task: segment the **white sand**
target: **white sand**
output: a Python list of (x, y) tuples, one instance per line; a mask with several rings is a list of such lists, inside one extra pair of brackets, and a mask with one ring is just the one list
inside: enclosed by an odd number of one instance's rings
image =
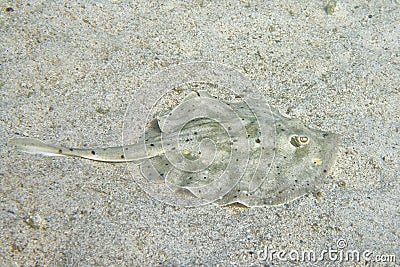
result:
[[(275, 266), (308, 265), (325, 265), (360, 266), (367, 263), (377, 266), (378, 255), (395, 255), (399, 265), (400, 203), (399, 163), (400, 117), (399, 69), (400, 5), (399, 0), (361, 1), (337, 1), (333, 14), (326, 14), (323, 1), (234, 1), (229, 4), (209, 1), (165, 1), (161, 4), (136, 4), (116, 0), (98, 4), (29, 1), (3, 1), (0, 5), (1, 62), (0, 81), (0, 204), (0, 266), (51, 266), (64, 264), (68, 266), (153, 265), (234, 265), (271, 264)], [(131, 93), (153, 74), (172, 64), (189, 62), (195, 60), (210, 60), (234, 67), (246, 74), (264, 93), (270, 104), (289, 116), (296, 117), (313, 127), (342, 134), (343, 142), (337, 162), (319, 198), (309, 195), (282, 206), (250, 209), (222, 208), (211, 205), (198, 208), (176, 208), (165, 205), (153, 199), (136, 186), (123, 165), (101, 163), (71, 158), (47, 158), (18, 153), (6, 145), (7, 139), (18, 136), (36, 137), (51, 143), (77, 147), (119, 145), (121, 139), (124, 114), (128, 103), (136, 103)], [(308, 262), (284, 261), (276, 256), (259, 252), (265, 248), (301, 253), (307, 250), (319, 253), (325, 249), (336, 249), (339, 239), (347, 241), (342, 253), (355, 250), (360, 253), (360, 261), (325, 258), (324, 262)], [(369, 261), (362, 257), (365, 251), (371, 252)], [(396, 266), (393, 262), (384, 266)]]

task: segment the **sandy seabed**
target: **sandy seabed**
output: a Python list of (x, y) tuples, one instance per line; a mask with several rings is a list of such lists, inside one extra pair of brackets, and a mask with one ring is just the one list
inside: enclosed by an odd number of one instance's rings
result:
[[(400, 119), (400, 25), (400, 3), (396, 0), (366, 1), (192, 1), (135, 2), (115, 0), (102, 2), (4, 1), (0, 4), (1, 57), (0, 86), (0, 213), (0, 266), (156, 266), (294, 266), (394, 266), (399, 264), (400, 204), (399, 161)], [(307, 195), (281, 206), (257, 208), (221, 207), (210, 205), (194, 208), (172, 207), (155, 200), (136, 185), (123, 164), (108, 164), (73, 158), (51, 158), (19, 153), (7, 145), (8, 138), (20, 136), (35, 137), (50, 143), (79, 147), (120, 145), (125, 112), (129, 104), (135, 105), (137, 89), (148, 79), (166, 67), (193, 61), (211, 61), (233, 67), (246, 75), (263, 94), (270, 104), (288, 116), (298, 118), (311, 127), (340, 134), (342, 139), (336, 163), (318, 195)], [(148, 91), (147, 98), (158, 97)], [(315, 253), (315, 258), (306, 258), (309, 253)]]

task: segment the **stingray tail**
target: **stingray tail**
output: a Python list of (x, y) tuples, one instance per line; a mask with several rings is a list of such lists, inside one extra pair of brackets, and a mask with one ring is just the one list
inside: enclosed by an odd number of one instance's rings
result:
[(39, 154), (47, 156), (66, 156), (59, 152), (61, 152), (67, 148), (63, 148), (65, 147), (46, 144), (39, 140), (31, 138), (11, 138), (13, 139), (9, 139), (7, 144), (10, 146), (15, 146), (17, 150), (23, 152), (33, 154)]
[(138, 144), (129, 146), (125, 148), (121, 146), (117, 147), (97, 148), (87, 149), (70, 148), (62, 146), (53, 145), (47, 144), (39, 140), (31, 138), (13, 138), (8, 141), (8, 145), (15, 146), (17, 150), (27, 153), (34, 154), (38, 154), (46, 156), (68, 156), (85, 158), (96, 161), (113, 162), (117, 163), (130, 161), (135, 162), (139, 162), (152, 157), (152, 155), (148, 155), (144, 149)]

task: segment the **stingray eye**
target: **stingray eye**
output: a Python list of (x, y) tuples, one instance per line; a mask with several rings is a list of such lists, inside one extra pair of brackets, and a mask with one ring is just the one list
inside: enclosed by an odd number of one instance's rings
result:
[(308, 144), (309, 142), (309, 138), (306, 136), (301, 136), (293, 135), (295, 136), (291, 136), (290, 142), (293, 146), (297, 147), (301, 147)]
[(308, 144), (309, 140), (310, 139), (306, 136), (300, 136), (299, 139), (300, 143), (304, 145), (307, 144)]

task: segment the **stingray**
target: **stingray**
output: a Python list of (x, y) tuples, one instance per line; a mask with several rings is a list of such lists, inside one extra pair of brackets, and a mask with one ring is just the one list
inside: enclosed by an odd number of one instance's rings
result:
[(32, 138), (14, 138), (9, 140), (8, 145), (14, 145), (19, 151), (50, 156), (70, 156), (105, 162), (130, 162), (139, 167), (142, 178), (138, 180), (143, 189), (152, 196), (169, 204), (191, 206), (213, 203), (223, 206), (238, 203), (249, 207), (279, 205), (309, 193), (316, 192), (334, 163), (340, 141), (339, 135), (306, 127), (300, 120), (283, 116), (276, 110), (271, 108), (261, 99), (241, 99), (229, 102), (220, 100), (205, 91), (192, 91), (183, 101), (170, 111), (158, 114), (148, 126), (144, 134), (137, 143), (115, 147), (84, 149), (47, 144)]

